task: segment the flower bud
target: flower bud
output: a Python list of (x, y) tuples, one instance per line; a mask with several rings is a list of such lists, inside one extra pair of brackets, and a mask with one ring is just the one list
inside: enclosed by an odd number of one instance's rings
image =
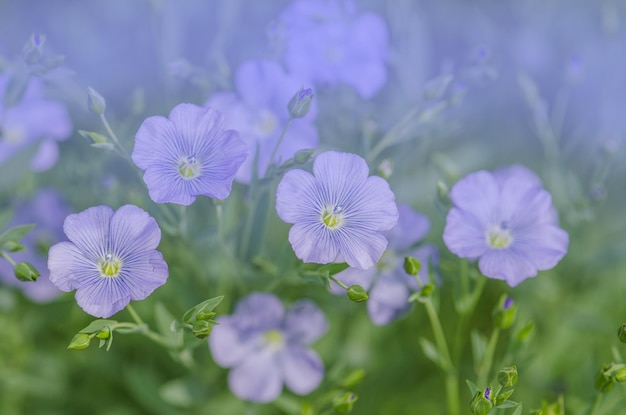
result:
[(344, 394), (336, 396), (333, 401), (333, 407), (337, 413), (342, 414), (348, 413), (352, 411), (354, 404), (358, 399), (358, 397), (356, 394), (349, 392), (344, 393)]
[(491, 390), (488, 386), (484, 391), (477, 391), (472, 400), (470, 404), (470, 408), (473, 415), (486, 415), (490, 412), (493, 407), (493, 403), (491, 401)]
[(76, 350), (81, 350), (85, 349), (89, 346), (92, 336), (89, 335), (84, 333), (77, 333), (73, 338), (67, 348), (69, 349)]
[(514, 386), (517, 382), (518, 378), (518, 374), (516, 366), (506, 367), (501, 370), (498, 374), (498, 380), (499, 384), (505, 388), (509, 388)]
[(30, 282), (30, 281), (34, 282), (41, 275), (37, 269), (34, 266), (27, 262), (21, 262), (16, 264), (14, 270), (15, 276), (21, 281)]
[(34, 64), (38, 62), (41, 58), (43, 53), (43, 47), (45, 43), (46, 37), (45, 35), (38, 35), (32, 34), (24, 47), (22, 51), (22, 56), (24, 61), (28, 64)]
[(348, 297), (353, 301), (358, 303), (362, 302), (367, 301), (369, 297), (367, 293), (363, 287), (359, 285), (353, 285), (348, 288), (347, 293)]
[(99, 94), (96, 90), (91, 87), (87, 87), (88, 97), (87, 104), (89, 111), (98, 114), (104, 114), (106, 107), (106, 101), (103, 96)]
[(621, 343), (626, 343), (626, 324), (623, 324), (618, 330), (618, 337)]
[(345, 376), (341, 383), (342, 387), (347, 389), (352, 388), (359, 384), (365, 376), (366, 372), (362, 369), (356, 369)]
[(393, 173), (393, 167), (392, 163), (389, 159), (385, 159), (378, 165), (377, 169), (378, 175), (382, 177), (388, 181), (391, 177)]
[(97, 331), (96, 337), (99, 339), (105, 340), (109, 338), (111, 336), (111, 332), (109, 328), (110, 327), (106, 327), (98, 332)]
[(506, 329), (512, 326), (515, 321), (517, 306), (512, 298), (507, 296), (508, 295), (503, 295), (500, 300), (498, 306), (494, 309), (493, 314), (494, 325), (500, 329)]
[(625, 380), (626, 382), (626, 367), (621, 367), (617, 369), (616, 369), (614, 374), (613, 375), (614, 378), (616, 382), (623, 383)]
[(448, 207), (451, 205), (451, 201), (449, 193), (450, 193), (450, 190), (448, 186), (443, 180), (439, 179), (436, 181), (437, 195), (437, 200), (444, 206)]
[(193, 323), (192, 332), (194, 336), (200, 339), (203, 339), (209, 336), (212, 330), (212, 326), (211, 322), (204, 320), (198, 320)]
[(421, 263), (418, 259), (411, 257), (407, 256), (404, 260), (404, 271), (410, 275), (415, 276), (420, 272), (421, 268)]
[(290, 100), (287, 107), (292, 118), (301, 118), (305, 116), (308, 112), (314, 95), (313, 90), (309, 88), (305, 89), (302, 87)]
[(308, 162), (315, 151), (314, 149), (301, 149), (303, 150), (299, 150), (295, 153), (294, 158), (293, 158), (296, 164), (304, 164)]
[(607, 373), (612, 367), (609, 365), (603, 365), (602, 369), (598, 373), (595, 380), (594, 385), (597, 391), (602, 393), (606, 393), (612, 390), (614, 386), (614, 378)]

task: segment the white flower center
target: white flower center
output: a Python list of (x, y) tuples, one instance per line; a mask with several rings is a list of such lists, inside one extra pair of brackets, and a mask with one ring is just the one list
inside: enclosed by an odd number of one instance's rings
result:
[(113, 278), (119, 276), (123, 264), (120, 258), (115, 256), (108, 252), (105, 256), (98, 261), (98, 268), (100, 272), (100, 276), (104, 278)]
[(320, 219), (324, 225), (328, 228), (332, 230), (339, 228), (344, 224), (345, 220), (345, 216), (343, 207), (339, 205), (334, 206), (330, 205), (326, 205), (320, 215)]
[(273, 350), (277, 350), (281, 349), (284, 345), (285, 341), (284, 337), (281, 331), (274, 329), (275, 330), (270, 330), (264, 333), (263, 337), (267, 346)]
[(490, 247), (494, 249), (505, 249), (509, 247), (513, 242), (514, 238), (506, 222), (502, 222), (501, 224), (490, 227), (485, 234), (487, 242)]
[(279, 121), (275, 114), (271, 111), (267, 109), (262, 109), (257, 115), (256, 121), (254, 125), (254, 128), (257, 134), (262, 137), (267, 137), (271, 135), (275, 132), (279, 125)]
[(13, 127), (11, 128), (3, 128), (5, 129), (0, 128), (0, 136), (6, 143), (11, 144), (18, 144), (22, 142), (25, 136), (25, 132), (21, 128), (17, 127)]
[(193, 179), (199, 176), (201, 172), (201, 164), (194, 154), (187, 157), (183, 157), (178, 164), (178, 171), (181, 176), (184, 179), (188, 180)]

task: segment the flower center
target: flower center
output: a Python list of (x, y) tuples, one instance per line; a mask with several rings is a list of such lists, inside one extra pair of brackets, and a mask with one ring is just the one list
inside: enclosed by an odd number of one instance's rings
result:
[(285, 340), (283, 335), (280, 330), (273, 329), (275, 330), (270, 330), (264, 333), (264, 339), (266, 343), (271, 349), (276, 350), (280, 349), (284, 346)]
[(257, 119), (255, 124), (255, 128), (258, 134), (262, 137), (267, 137), (274, 133), (277, 128), (279, 123), (277, 118), (275, 114), (271, 111), (266, 109), (262, 109), (258, 114)]
[(9, 128), (5, 127), (4, 129), (0, 129), (0, 136), (6, 143), (11, 144), (18, 144), (22, 142), (25, 136), (23, 129), (16, 127)]
[(491, 248), (496, 249), (504, 249), (509, 247), (512, 243), (514, 239), (512, 234), (506, 222), (503, 222), (499, 225), (490, 227), (486, 233), (486, 238), (487, 242)]
[(338, 205), (336, 206), (331, 206), (327, 205), (322, 212), (320, 218), (326, 227), (330, 229), (336, 229), (342, 226), (344, 223), (345, 216), (343, 212), (343, 207)]
[(179, 162), (178, 167), (178, 172), (184, 179), (188, 180), (193, 179), (199, 176), (201, 172), (201, 165), (197, 158), (193, 155), (191, 156), (182, 158)]
[(104, 278), (111, 278), (119, 276), (122, 266), (122, 262), (119, 258), (112, 255), (113, 254), (108, 253), (104, 257), (100, 259), (98, 263), (98, 267), (100, 272), (100, 276)]

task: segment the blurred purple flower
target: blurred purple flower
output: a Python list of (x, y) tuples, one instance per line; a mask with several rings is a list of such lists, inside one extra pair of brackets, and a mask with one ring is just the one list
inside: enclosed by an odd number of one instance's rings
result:
[(354, 0), (295, 0), (281, 15), (280, 20), (284, 30), (285, 52), (285, 61), (288, 69), (292, 73), (318, 83), (333, 85), (339, 83), (345, 83), (355, 88), (363, 98), (369, 99), (383, 87), (387, 80), (387, 70), (385, 66), (389, 50), (389, 37), (386, 24), (381, 17), (373, 13), (357, 13)]
[(18, 153), (32, 146), (40, 144), (30, 164), (30, 168), (35, 171), (44, 171), (54, 166), (58, 158), (58, 142), (66, 139), (71, 135), (73, 127), (68, 112), (62, 103), (42, 98), (42, 81), (37, 78), (31, 78), (20, 101), (12, 107), (4, 108), (3, 101), (10, 78), (9, 74), (0, 74), (0, 166)]
[(170, 112), (169, 117), (153, 116), (145, 119), (136, 134), (136, 141), (132, 156), (134, 163), (144, 171), (144, 180), (148, 187), (150, 197), (157, 203), (176, 203), (182, 205), (189, 205), (195, 201), (197, 195), (202, 195), (221, 200), (227, 198), (231, 191), (233, 178), (249, 153), (246, 144), (241, 140), (237, 131), (223, 129), (223, 115), (214, 108), (183, 103), (178, 105)]
[(540, 180), (533, 172), (522, 166), (516, 165), (493, 172), (481, 171), (469, 175), (457, 182), (450, 193), (454, 206), (448, 214), (443, 237), (445, 243), (451, 251), (462, 258), (479, 259), (479, 267), (484, 276), (504, 280), (511, 286), (515, 286), (527, 278), (535, 276), (539, 270), (546, 270), (555, 266), (568, 250), (568, 234), (558, 226), (558, 216), (549, 193), (543, 189)]
[(278, 216), (285, 222), (294, 224), (289, 231), (289, 240), (298, 258), (304, 261), (323, 264), (340, 261), (344, 261), (354, 268), (367, 269), (373, 266), (380, 258), (387, 246), (387, 241), (381, 232), (394, 228), (398, 219), (398, 211), (393, 193), (384, 179), (376, 176), (369, 176), (369, 169), (364, 159), (354, 154), (329, 151), (316, 156), (313, 166), (313, 174), (302, 170), (291, 170), (285, 174), (277, 189), (276, 206)]
[(239, 301), (233, 315), (218, 318), (219, 325), (215, 327), (208, 340), (214, 360), (222, 367), (231, 368), (228, 379), (230, 388), (234, 394), (243, 399), (256, 402), (268, 402), (274, 400), (281, 394), (283, 383), (293, 392), (300, 395), (308, 394), (320, 384), (324, 374), (323, 363), (317, 354), (307, 347), (327, 331), (328, 324), (324, 315), (315, 304), (308, 300), (297, 301), (286, 313), (281, 303), (274, 295), (262, 293), (254, 293)]
[(76, 299), (79, 306), (87, 313), (97, 317), (107, 318), (121, 310), (132, 300), (143, 300), (165, 282), (168, 276), (168, 267), (161, 253), (156, 249), (160, 241), (161, 232), (156, 221), (146, 212), (134, 205), (125, 205), (114, 212), (110, 207), (102, 205), (90, 208), (80, 213), (67, 216), (64, 223), (64, 231), (70, 242), (61, 242), (51, 247), (49, 252), (48, 267), (50, 271), (50, 279), (60, 290), (68, 292), (76, 289)]
[[(431, 226), (427, 217), (414, 211), (407, 205), (398, 205), (399, 217), (398, 223), (392, 230), (385, 232), (389, 242), (389, 246), (376, 266), (367, 270), (362, 270), (355, 268), (349, 268), (337, 274), (338, 280), (347, 285), (360, 285), (369, 291), (368, 310), (372, 322), (377, 325), (386, 325), (405, 314), (410, 309), (409, 296), (420, 288), (414, 277), (406, 273), (404, 269), (404, 256), (416, 257), (423, 264), (418, 276), (422, 283), (428, 283), (430, 265), (437, 266), (438, 260), (438, 250), (433, 244), (426, 244), (416, 248), (411, 248), (425, 236)], [(332, 290), (333, 294), (345, 294), (345, 290), (333, 283)]]
[(47, 254), (49, 246), (59, 241), (63, 238), (62, 220), (70, 213), (70, 209), (55, 190), (49, 189), (41, 189), (32, 199), (24, 201), (18, 203), (12, 220), (8, 227), (27, 224), (37, 224), (20, 242), (25, 246), (26, 251), (10, 254), (16, 262), (30, 262), (42, 275), (34, 282), (21, 282), (14, 275), (13, 267), (7, 261), (0, 261), (0, 279), (4, 283), (18, 287), (23, 291), (26, 296), (37, 302), (47, 302), (59, 296), (61, 292), (49, 281), (47, 269)]
[[(285, 125), (290, 117), (287, 107), (290, 100), (303, 84), (285, 72), (277, 63), (269, 61), (251, 61), (240, 65), (235, 76), (235, 85), (238, 92), (221, 92), (214, 94), (206, 104), (223, 111), (226, 128), (237, 128), (253, 154), (258, 147), (258, 175), (262, 176), (270, 162), (269, 158)], [(317, 113), (317, 107), (314, 99), (307, 115), (291, 124), (276, 156), (284, 161), (292, 157), (300, 149), (317, 148), (319, 141), (317, 130), (314, 124)], [(247, 183), (251, 180), (254, 157), (250, 155), (236, 174), (235, 179), (240, 182)]]

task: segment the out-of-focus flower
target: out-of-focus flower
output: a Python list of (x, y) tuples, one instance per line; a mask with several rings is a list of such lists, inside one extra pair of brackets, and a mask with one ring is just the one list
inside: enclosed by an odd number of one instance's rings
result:
[(38, 144), (38, 149), (31, 161), (30, 168), (35, 171), (44, 171), (54, 166), (58, 158), (58, 142), (67, 139), (72, 133), (72, 124), (68, 113), (64, 105), (60, 102), (46, 99), (42, 97), (42, 81), (37, 78), (31, 78), (19, 102), (12, 106), (5, 108), (3, 104), (3, 98), (7, 91), (10, 75), (6, 74), (0, 74), (0, 166), (18, 153)]
[(285, 62), (290, 72), (317, 83), (333, 85), (339, 83), (345, 83), (355, 88), (363, 98), (369, 99), (384, 86), (387, 80), (386, 62), (389, 48), (388, 32), (386, 24), (381, 17), (373, 13), (357, 13), (355, 2), (351, 0), (296, 0), (281, 14), (280, 21), (282, 25), (285, 44)]
[(454, 206), (448, 214), (443, 237), (445, 243), (451, 251), (462, 258), (479, 259), (479, 267), (484, 276), (504, 280), (511, 286), (515, 286), (527, 278), (535, 276), (539, 270), (546, 270), (555, 266), (567, 252), (568, 244), (568, 234), (558, 226), (558, 216), (549, 193), (543, 189), (540, 180), (533, 172), (522, 166), (516, 165), (493, 172), (481, 171), (469, 175), (457, 182), (450, 193)]
[(286, 313), (281, 303), (274, 295), (262, 293), (254, 293), (239, 301), (233, 315), (218, 318), (219, 325), (215, 326), (209, 339), (209, 343), (213, 357), (220, 366), (231, 368), (228, 379), (230, 389), (240, 398), (256, 402), (268, 402), (274, 400), (281, 394), (283, 383), (293, 392), (300, 395), (311, 393), (320, 383), (324, 374), (323, 363), (317, 354), (307, 347), (326, 332), (328, 324), (324, 314), (309, 300), (298, 300)]
[(26, 248), (24, 252), (11, 253), (11, 257), (17, 262), (29, 262), (42, 274), (35, 282), (22, 282), (16, 279), (12, 266), (6, 261), (0, 261), (0, 280), (5, 283), (19, 287), (26, 296), (37, 302), (47, 302), (57, 297), (60, 293), (56, 287), (49, 281), (47, 269), (47, 256), (49, 247), (63, 238), (62, 220), (70, 213), (70, 209), (57, 192), (51, 189), (42, 189), (31, 199), (19, 202), (16, 207), (15, 214), (8, 227), (27, 224), (36, 224), (35, 228), (28, 232), (20, 242)]
[[(407, 205), (398, 205), (399, 217), (398, 223), (392, 230), (384, 232), (389, 242), (389, 246), (376, 266), (367, 270), (362, 270), (355, 268), (349, 268), (337, 274), (337, 279), (347, 285), (359, 284), (369, 291), (369, 298), (367, 302), (368, 310), (372, 322), (377, 325), (386, 325), (405, 314), (410, 308), (409, 298), (412, 293), (418, 291), (419, 287), (414, 276), (409, 275), (404, 269), (404, 256), (410, 256), (418, 259), (422, 266), (417, 278), (424, 284), (429, 282), (429, 273), (430, 265), (437, 266), (438, 260), (438, 252), (436, 247), (430, 243), (414, 248), (415, 244), (419, 242), (428, 232), (430, 225), (427, 217), (414, 211)], [(333, 283), (332, 292), (336, 294), (344, 294), (344, 290)]]
[(63, 291), (69, 292), (76, 289), (76, 299), (79, 306), (86, 312), (97, 317), (107, 318), (121, 310), (132, 300), (143, 300), (165, 282), (168, 276), (168, 267), (161, 253), (156, 249), (160, 241), (161, 232), (156, 221), (146, 212), (134, 205), (125, 205), (114, 212), (110, 207), (102, 205), (90, 208), (80, 213), (67, 216), (63, 229), (70, 242), (61, 242), (51, 247), (49, 252), (48, 267), (50, 271), (50, 281)]
[[(270, 161), (269, 159), (282, 131), (290, 116), (287, 106), (294, 94), (302, 87), (302, 83), (285, 72), (277, 63), (269, 61), (251, 61), (240, 65), (235, 76), (235, 84), (237, 92), (220, 92), (213, 95), (206, 104), (222, 111), (226, 128), (236, 128), (247, 143), (252, 153), (258, 148), (258, 164), (257, 175), (262, 176)], [(292, 157), (299, 149), (316, 148), (319, 142), (317, 130), (314, 124), (317, 112), (316, 100), (313, 100), (306, 116), (292, 123), (289, 128), (276, 156), (284, 161)], [(241, 183), (247, 183), (251, 180), (254, 157), (250, 155), (234, 178)]]
[(144, 120), (137, 133), (132, 158), (135, 164), (144, 171), (144, 180), (148, 187), (150, 197), (157, 203), (176, 203), (182, 205), (191, 205), (199, 194), (221, 200), (228, 197), (231, 191), (233, 178), (249, 153), (246, 144), (241, 140), (237, 131), (224, 129), (222, 115), (217, 109), (182, 103), (178, 105), (170, 112), (169, 117), (153, 116)]
[(302, 170), (291, 170), (285, 174), (277, 189), (276, 209), (279, 216), (285, 222), (294, 224), (289, 231), (289, 240), (298, 258), (306, 262), (325, 264), (341, 260), (356, 268), (363, 269), (371, 268), (380, 258), (387, 246), (387, 240), (381, 232), (394, 228), (398, 219), (398, 211), (393, 193), (385, 180), (377, 176), (369, 176), (369, 169), (364, 159), (354, 154), (330, 151), (320, 154), (314, 161), (313, 174)]

